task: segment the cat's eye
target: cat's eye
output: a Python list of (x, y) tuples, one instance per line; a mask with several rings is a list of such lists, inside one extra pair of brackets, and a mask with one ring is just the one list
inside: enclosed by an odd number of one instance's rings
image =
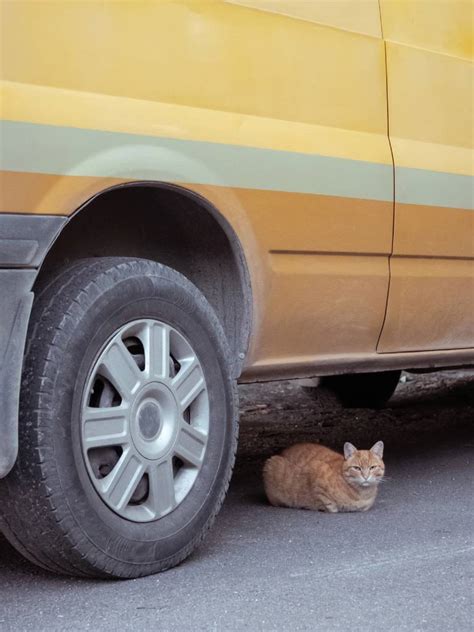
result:
[(376, 465), (372, 465), (371, 467), (370, 465), (370, 470), (376, 469), (378, 466)]
[(351, 468), (359, 471), (361, 471), (361, 467), (360, 466), (356, 466), (354, 465), (350, 467), (353, 467)]

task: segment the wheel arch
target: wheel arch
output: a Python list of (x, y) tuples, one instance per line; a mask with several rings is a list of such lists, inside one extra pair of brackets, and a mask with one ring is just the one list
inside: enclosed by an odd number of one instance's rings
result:
[(249, 344), (252, 319), (252, 289), (244, 249), (233, 227), (218, 209), (202, 196), (182, 186), (166, 183), (141, 181), (121, 184), (105, 189), (85, 202), (74, 212), (58, 234), (44, 257), (33, 290), (38, 291), (67, 262), (86, 257), (115, 256), (133, 256), (155, 260), (176, 269), (192, 281), (203, 293), (215, 311), (224, 328), (233, 356), (233, 372), (236, 378), (240, 375)]

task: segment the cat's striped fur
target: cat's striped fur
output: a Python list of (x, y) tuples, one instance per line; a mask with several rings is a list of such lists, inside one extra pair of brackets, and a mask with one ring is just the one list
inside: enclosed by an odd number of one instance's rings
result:
[(358, 511), (366, 511), (371, 508), (376, 498), (378, 486), (384, 475), (383, 450), (383, 442), (379, 441), (369, 450), (359, 450), (350, 443), (344, 443), (344, 456), (321, 445), (308, 443), (298, 444), (284, 450), (281, 455), (272, 457), (265, 462), (263, 473), (265, 491), (271, 505), (310, 509), (329, 512)]

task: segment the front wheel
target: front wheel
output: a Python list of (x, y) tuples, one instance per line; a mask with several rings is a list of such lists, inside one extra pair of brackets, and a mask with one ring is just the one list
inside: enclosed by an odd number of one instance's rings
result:
[(20, 452), (17, 464), (5, 480), (0, 481), (0, 524), (7, 538), (30, 560), (50, 570), (74, 575), (136, 577), (164, 570), (182, 561), (204, 537), (222, 504), (232, 471), (237, 439), (237, 398), (229, 364), (230, 352), (220, 323), (200, 291), (177, 271), (148, 260), (105, 258), (82, 261), (64, 272), (39, 295), (33, 308), (21, 395)]

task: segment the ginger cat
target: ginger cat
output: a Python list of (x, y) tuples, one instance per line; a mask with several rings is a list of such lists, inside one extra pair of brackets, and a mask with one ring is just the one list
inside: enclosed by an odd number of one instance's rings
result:
[(280, 456), (274, 456), (267, 460), (264, 466), (263, 475), (265, 491), (271, 505), (308, 509), (329, 512), (343, 512), (366, 511), (372, 507), (376, 498), (378, 485), (384, 476), (383, 450), (385, 445), (379, 440), (370, 450), (359, 450), (349, 442), (344, 443), (344, 456), (319, 444), (301, 443), (285, 449)]

